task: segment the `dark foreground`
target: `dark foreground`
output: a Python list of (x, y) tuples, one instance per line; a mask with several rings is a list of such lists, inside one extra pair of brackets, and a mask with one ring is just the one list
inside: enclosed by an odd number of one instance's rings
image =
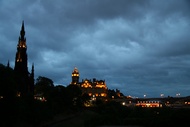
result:
[(170, 108), (166, 107), (160, 108), (152, 108), (130, 107), (123, 106), (118, 103), (114, 102), (110, 102), (105, 104), (100, 104), (95, 107), (88, 108), (82, 107), (60, 107), (57, 109), (52, 108), (52, 105), (48, 105), (47, 103), (36, 102), (32, 102), (25, 103), (26, 101), (22, 102), (9, 104), (1, 104), (1, 112), (0, 127), (119, 127), (117, 126), (123, 127), (127, 126), (128, 127), (132, 126), (139, 127), (159, 127), (163, 126), (170, 127), (190, 127), (190, 108)]
[(190, 119), (189, 112), (190, 114), (190, 109), (165, 109), (151, 108), (147, 109), (141, 108), (136, 108), (132, 109), (124, 108), (116, 109), (119, 107), (111, 107), (107, 106), (109, 107), (102, 107), (102, 109), (97, 109), (100, 111), (94, 111), (90, 109), (86, 109), (80, 112), (74, 117), (72, 117), (69, 119), (64, 120), (47, 125), (47, 127), (76, 127), (74, 126), (81, 127), (159, 127), (163, 126), (170, 127), (189, 127), (190, 125)]

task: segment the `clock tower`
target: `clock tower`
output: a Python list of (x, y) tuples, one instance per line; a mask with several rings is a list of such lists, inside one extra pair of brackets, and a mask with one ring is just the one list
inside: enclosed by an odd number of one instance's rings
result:
[(72, 80), (71, 84), (75, 85), (79, 83), (79, 72), (77, 68), (75, 67), (72, 73)]

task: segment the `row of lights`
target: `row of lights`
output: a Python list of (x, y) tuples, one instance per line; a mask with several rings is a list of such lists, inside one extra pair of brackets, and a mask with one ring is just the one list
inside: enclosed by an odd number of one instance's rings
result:
[[(176, 97), (179, 97), (180, 95), (180, 93), (176, 93)], [(148, 96), (145, 94), (142, 96), (145, 98)], [(164, 97), (164, 94), (160, 94), (160, 97)]]

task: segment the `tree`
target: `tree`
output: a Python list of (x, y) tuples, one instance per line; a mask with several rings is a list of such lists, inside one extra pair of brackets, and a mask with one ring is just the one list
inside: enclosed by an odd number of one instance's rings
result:
[(51, 96), (50, 96), (53, 91), (54, 85), (53, 81), (50, 79), (46, 77), (39, 76), (36, 80), (35, 89), (35, 94), (42, 94), (47, 100), (51, 98)]
[(51, 95), (52, 100), (52, 104), (53, 108), (54, 109), (56, 113), (61, 113), (59, 112), (64, 111), (67, 104), (66, 103), (67, 96), (66, 93), (66, 87), (65, 87), (61, 85), (56, 85), (58, 86), (55, 86)]
[(12, 123), (15, 123), (17, 116), (17, 110), (16, 95), (17, 89), (16, 85), (15, 74), (12, 68), (4, 66), (3, 64), (0, 64), (0, 108), (1, 106), (0, 110), (1, 114), (0, 119), (1, 119), (0, 126), (13, 126)]
[(88, 103), (91, 98), (89, 95), (90, 94), (84, 93), (81, 98), (83, 102), (84, 103)]
[(76, 85), (69, 85), (66, 87), (67, 97), (67, 104), (70, 105), (77, 105), (77, 106), (81, 105), (81, 98), (82, 92), (80, 88)]
[(15, 97), (16, 97), (16, 84), (15, 75), (13, 69), (9, 67), (7, 67), (2, 64), (0, 64), (0, 96), (4, 97), (2, 98), (7, 98), (9, 99)]

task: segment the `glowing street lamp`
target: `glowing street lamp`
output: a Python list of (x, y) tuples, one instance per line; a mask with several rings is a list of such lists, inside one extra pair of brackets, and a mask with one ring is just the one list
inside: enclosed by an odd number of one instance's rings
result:
[(164, 97), (164, 94), (160, 94), (161, 97)]
[(178, 93), (177, 92), (176, 97), (179, 97), (180, 95), (180, 93)]

